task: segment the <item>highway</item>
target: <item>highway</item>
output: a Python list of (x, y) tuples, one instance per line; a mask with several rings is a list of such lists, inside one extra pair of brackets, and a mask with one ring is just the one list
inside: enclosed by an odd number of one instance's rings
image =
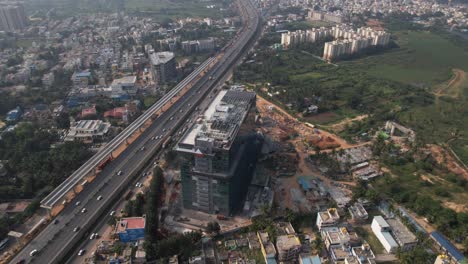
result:
[(49, 209), (62, 200), (64, 195), (70, 191), (75, 186), (80, 183), (84, 176), (94, 169), (103, 159), (110, 156), (112, 152), (147, 121), (154, 113), (168, 102), (199, 74), (211, 63), (213, 62), (215, 58), (211, 57), (202, 64), (160, 100), (152, 106), (113, 139), (100, 151), (77, 170), (65, 181), (61, 184), (50, 194), (41, 201), (41, 206)]
[[(27, 263), (60, 263), (69, 251), (83, 238), (89, 237), (87, 232), (99, 218), (104, 218), (119, 196), (127, 189), (132, 178), (140, 174), (143, 167), (156, 152), (160, 150), (162, 143), (180, 126), (186, 126), (191, 124), (187, 118), (193, 111), (201, 100), (209, 94), (219, 81), (224, 80), (230, 69), (232, 69), (250, 46), (252, 41), (259, 31), (259, 19), (255, 8), (249, 0), (237, 0), (242, 3), (241, 14), (246, 23), (242, 31), (232, 43), (224, 50), (223, 57), (178, 100), (169, 108), (157, 117), (149, 127), (117, 157), (105, 167), (102, 172), (68, 203), (56, 218), (57, 224), (51, 223), (17, 254), (9, 263), (17, 263), (23, 260)], [(43, 204), (53, 204), (61, 200), (60, 193), (69, 188), (73, 181), (79, 182), (81, 179), (78, 174), (59, 187), (59, 191), (47, 197)], [(128, 127), (138, 128), (153, 114), (150, 110), (159, 107), (164, 104), (164, 100), (171, 100), (172, 97), (166, 96)], [(117, 144), (120, 139), (125, 140), (131, 133), (127, 129), (108, 144)], [(93, 170), (92, 162), (80, 171)], [(178, 93), (176, 88), (185, 86), (189, 81), (173, 89), (170, 93)], [(28, 254), (35, 249), (39, 251), (33, 258)], [(215, 59), (211, 58), (205, 63), (210, 64)], [(97, 153), (105, 157), (111, 154), (104, 153)], [(97, 196), (103, 196), (101, 200), (97, 200)], [(86, 213), (81, 211), (86, 207)], [(197, 70), (202, 69), (201, 65)], [(79, 201), (79, 205), (75, 205)]]

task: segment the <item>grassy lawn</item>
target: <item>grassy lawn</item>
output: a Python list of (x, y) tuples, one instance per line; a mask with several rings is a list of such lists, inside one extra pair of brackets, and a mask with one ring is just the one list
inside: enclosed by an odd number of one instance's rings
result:
[(321, 73), (315, 72), (310, 72), (306, 73), (290, 76), (291, 79), (295, 81), (300, 81), (308, 79), (315, 79), (319, 78), (323, 76)]
[[(137, 11), (141, 14), (146, 14), (150, 16), (154, 16), (154, 20), (162, 21), (168, 18), (172, 19), (190, 17), (207, 17), (218, 18), (222, 17), (222, 13), (219, 8), (223, 6), (221, 1), (210, 1), (196, 0), (192, 1), (186, 0), (123, 0), (101, 1), (88, 2), (82, 1), (75, 1), (51, 0), (49, 1), (30, 1), (27, 7), (31, 12), (38, 10), (44, 14), (52, 7), (57, 10), (56, 17), (64, 18), (80, 13), (107, 12), (114, 12), (117, 10), (121, 11), (124, 9), (129, 12)], [(214, 4), (214, 8), (208, 8), (206, 7)]]
[(385, 249), (384, 248), (376, 236), (375, 236), (370, 228), (370, 226), (365, 226), (367, 227), (355, 227), (355, 230), (358, 235), (369, 243), (370, 246), (374, 253), (375, 254), (380, 254), (385, 253)]
[[(161, 21), (168, 18), (199, 17), (207, 17), (218, 18), (222, 15), (219, 9), (221, 6), (219, 1), (188, 1), (184, 0), (180, 1), (160, 0), (153, 1), (149, 0), (130, 0), (125, 2), (125, 9), (131, 11), (137, 11), (154, 15), (157, 20)], [(210, 6), (214, 4), (214, 8), (206, 8)]]
[(411, 84), (431, 86), (442, 82), (450, 78), (452, 74), (450, 69), (458, 68), (468, 72), (468, 52), (458, 45), (454, 44), (449, 40), (437, 34), (426, 31), (399, 31), (392, 34), (400, 48), (377, 55), (350, 62), (345, 62), (345, 64), (352, 64), (358, 68), (361, 67), (365, 69), (373, 76)]
[(466, 139), (458, 139), (451, 142), (450, 145), (452, 149), (462, 161), (466, 164), (468, 164), (468, 140)]
[(27, 48), (31, 47), (33, 42), (36, 42), (37, 45), (40, 45), (45, 43), (45, 40), (43, 39), (18, 39), (16, 42), (16, 44), (18, 47)]

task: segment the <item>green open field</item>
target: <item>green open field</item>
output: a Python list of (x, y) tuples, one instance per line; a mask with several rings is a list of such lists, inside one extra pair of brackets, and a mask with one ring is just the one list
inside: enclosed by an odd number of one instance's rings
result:
[[(64, 18), (81, 13), (112, 12), (119, 11), (136, 12), (140, 14), (152, 16), (158, 21), (162, 21), (169, 18), (172, 19), (190, 17), (208, 17), (217, 18), (222, 17), (223, 13), (220, 9), (224, 5), (223, 1), (183, 0), (104, 0), (100, 1), (84, 0), (27, 0), (26, 7), (30, 13), (35, 12), (35, 16), (44, 16), (52, 7), (54, 10), (53, 15), (60, 18)], [(215, 8), (206, 8), (213, 5)]]
[[(346, 62), (340, 62), (340, 66), (353, 68), (358, 71), (362, 71), (376, 78), (390, 80), (419, 87), (428, 88), (436, 93), (436, 98), (432, 104), (418, 105), (411, 106), (397, 114), (397, 120), (413, 128), (424, 141), (430, 143), (444, 143), (455, 137), (458, 144), (451, 143), (452, 148), (463, 161), (468, 165), (468, 146), (465, 133), (468, 129), (467, 97), (468, 91), (468, 51), (466, 43), (455, 42), (445, 35), (424, 31), (397, 31), (393, 35), (399, 47), (380, 54)], [(457, 69), (462, 72), (457, 78), (453, 69)], [(406, 105), (401, 105), (404, 109)]]
[(405, 31), (393, 32), (398, 47), (382, 51), (376, 54), (348, 61), (337, 62), (337, 67), (323, 62), (311, 55), (317, 47), (305, 47), (279, 52), (274, 55), (267, 52), (258, 54), (255, 59), (262, 63), (243, 65), (236, 73), (236, 79), (250, 83), (267, 82), (272, 84), (269, 92), (275, 94), (271, 99), (284, 105), (292, 104), (290, 111), (294, 114), (303, 111), (302, 102), (306, 97), (319, 106), (319, 114), (303, 118), (314, 124), (328, 124), (339, 121), (344, 118), (364, 114), (372, 114), (370, 119), (345, 131), (340, 135), (349, 140), (356, 136), (370, 131), (387, 120), (393, 119), (415, 130), (419, 139), (427, 143), (447, 143), (456, 139), (457, 144), (450, 144), (459, 157), (468, 165), (468, 148), (466, 131), (468, 131), (468, 47), (467, 41), (457, 40), (447, 34), (424, 31)]
[(468, 72), (468, 51), (444, 37), (428, 31), (399, 31), (392, 34), (399, 47), (379, 55), (372, 56), (350, 62), (346, 62), (343, 64), (351, 64), (356, 67), (365, 69), (369, 74), (373, 76), (410, 84), (432, 86), (445, 81), (451, 77), (452, 73), (452, 69), (457, 68)]
[[(155, 16), (157, 20), (163, 20), (167, 18), (175, 19), (173, 18), (196, 17), (205, 17), (220, 18), (222, 14), (219, 9), (221, 6), (221, 1), (194, 1), (180, 0), (176, 1), (164, 0), (127, 0), (125, 3), (125, 9), (129, 11), (138, 11), (150, 14)], [(207, 8), (207, 6), (212, 6), (213, 4), (214, 8)]]

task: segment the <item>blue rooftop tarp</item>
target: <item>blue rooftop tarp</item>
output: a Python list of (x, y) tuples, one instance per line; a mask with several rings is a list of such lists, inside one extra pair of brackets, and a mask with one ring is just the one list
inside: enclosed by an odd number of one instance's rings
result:
[(464, 259), (464, 255), (448, 240), (440, 233), (437, 231), (433, 231), (431, 234), (432, 237), (454, 258), (458, 261), (462, 261)]
[(267, 264), (277, 264), (277, 262), (275, 258), (267, 258)]
[(302, 256), (301, 259), (303, 264), (321, 264), (321, 261), (319, 256), (317, 255), (313, 255), (315, 256)]
[(89, 77), (91, 76), (91, 72), (87, 71), (83, 72), (81, 72), (76, 74), (75, 76), (80, 78), (85, 77)]
[(299, 177), (298, 180), (298, 182), (303, 189), (307, 191), (311, 190), (311, 187), (308, 180), (302, 177)]

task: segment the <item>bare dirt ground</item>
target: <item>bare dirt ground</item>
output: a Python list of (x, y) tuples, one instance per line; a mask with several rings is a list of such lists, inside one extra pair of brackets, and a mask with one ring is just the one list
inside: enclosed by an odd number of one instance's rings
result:
[(461, 88), (466, 79), (466, 72), (460, 69), (454, 69), (452, 70), (454, 74), (452, 78), (446, 83), (441, 84), (436, 87), (435, 92), (434, 92), (436, 96), (449, 96), (457, 98), (461, 96), (462, 94)]
[(320, 125), (323, 127), (329, 128), (335, 132), (339, 132), (343, 130), (344, 130), (345, 126), (351, 124), (351, 123), (356, 121), (360, 121), (367, 118), (369, 116), (366, 114), (364, 115), (360, 115), (353, 118), (346, 118), (343, 120), (331, 125)]
[(436, 160), (439, 164), (447, 165), (445, 166), (452, 172), (458, 175), (462, 176), (466, 179), (468, 179), (468, 170), (467, 170), (457, 162), (451, 154), (442, 147), (437, 145), (429, 145), (429, 150), (431, 151), (432, 155)]
[(383, 23), (380, 21), (376, 19), (368, 19), (366, 23), (367, 26), (370, 27), (375, 30), (384, 30)]
[(324, 123), (330, 122), (335, 119), (339, 116), (332, 112), (322, 112), (324, 113), (320, 113), (310, 116), (305, 116), (305, 117), (301, 115), (303, 119), (304, 118), (307, 122), (317, 123), (315, 122)]
[(423, 217), (421, 217), (409, 210), (406, 210), (407, 213), (421, 226), (429, 233), (430, 233), (436, 230), (436, 229), (431, 226)]
[[(332, 181), (328, 178), (320, 174), (320, 171), (314, 169), (307, 163), (306, 158), (315, 151), (307, 146), (304, 142), (318, 135), (324, 139), (317, 143), (323, 147), (327, 144), (338, 144), (339, 148), (348, 148), (356, 146), (348, 143), (344, 140), (336, 135), (324, 130), (316, 129), (310, 127), (304, 124), (288, 113), (276, 105), (257, 95), (257, 107), (263, 119), (269, 119), (272, 124), (268, 126), (262, 126), (262, 130), (271, 138), (282, 143), (291, 142), (297, 152), (297, 172), (294, 176), (288, 177), (282, 177), (278, 178), (275, 188), (275, 203), (280, 205), (281, 208), (288, 208), (294, 211), (309, 212), (314, 209), (314, 205), (307, 201), (306, 196), (302, 197), (304, 202), (294, 200), (292, 192), (297, 190), (296, 195), (298, 199), (302, 190), (297, 181), (299, 176), (315, 176), (321, 179), (328, 188), (332, 187)], [(291, 139), (288, 137), (281, 138), (286, 131), (294, 132), (298, 134), (297, 138)], [(353, 186), (355, 183), (346, 182), (342, 182), (344, 185)], [(326, 140), (328, 138), (333, 140), (330, 142)], [(346, 188), (344, 191), (349, 192)]]
[(444, 201), (443, 204), (447, 207), (459, 213), (462, 212), (467, 212), (468, 210), (468, 205), (466, 204), (460, 204), (448, 201)]
[[(282, 124), (289, 123), (292, 127), (295, 130), (301, 135), (299, 136), (305, 139), (317, 133), (323, 138), (331, 138), (333, 143), (339, 145), (339, 148), (349, 148), (354, 146), (343, 139), (327, 131), (318, 129), (316, 131), (312, 128), (300, 122), (299, 120), (271, 102), (268, 101), (264, 98), (257, 95), (257, 107), (262, 115), (263, 116), (267, 116)], [(274, 106), (275, 111), (268, 110), (270, 106)]]

